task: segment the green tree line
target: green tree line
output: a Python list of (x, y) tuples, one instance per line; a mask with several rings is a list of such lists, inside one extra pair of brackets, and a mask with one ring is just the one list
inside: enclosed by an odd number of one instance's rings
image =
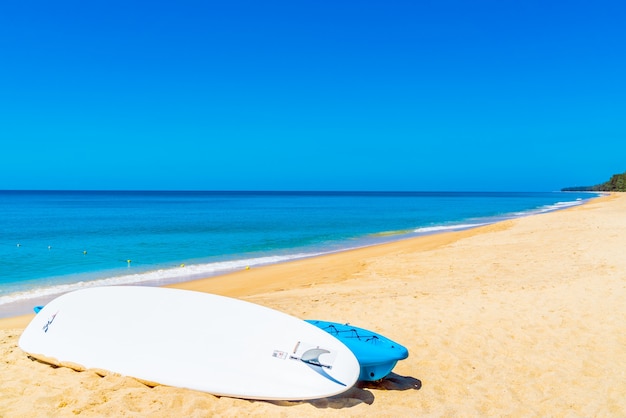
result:
[(563, 188), (562, 191), (609, 191), (626, 192), (626, 171), (625, 173), (613, 175), (609, 181), (594, 186), (590, 186), (572, 187)]

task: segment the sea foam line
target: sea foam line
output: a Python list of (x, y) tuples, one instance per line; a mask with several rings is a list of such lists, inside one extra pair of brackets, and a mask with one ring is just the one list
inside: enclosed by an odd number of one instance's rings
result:
[(488, 221), (469, 223), (464, 223), (429, 226), (427, 227), (421, 227), (413, 230), (414, 233), (423, 234), (427, 234), (451, 231), (457, 231), (474, 228), (494, 223), (505, 220), (540, 214), (576, 206), (583, 204), (586, 201), (578, 199), (574, 201), (557, 202), (551, 205), (547, 205), (532, 209), (484, 218), (489, 220)]
[(579, 199), (574, 201), (557, 202), (553, 204), (549, 205), (542, 206), (538, 208), (525, 211), (518, 212), (512, 213), (513, 217), (519, 217), (550, 212), (556, 210), (567, 209), (567, 208), (581, 205), (587, 201)]
[(454, 224), (426, 227), (421, 227), (414, 230), (415, 233), (424, 234), (428, 234), (440, 232), (451, 231), (458, 231), (466, 229), (474, 228), (488, 224), (492, 222), (485, 222), (483, 223)]
[(268, 256), (249, 259), (244, 259), (203, 264), (187, 265), (183, 267), (169, 268), (92, 280), (34, 288), (35, 289), (0, 296), (0, 306), (15, 302), (47, 297), (86, 288), (104, 286), (138, 284), (153, 282), (163, 282), (172, 283), (217, 275), (249, 267), (280, 263), (286, 261), (321, 255), (325, 252), (313, 253), (300, 253), (285, 255)]

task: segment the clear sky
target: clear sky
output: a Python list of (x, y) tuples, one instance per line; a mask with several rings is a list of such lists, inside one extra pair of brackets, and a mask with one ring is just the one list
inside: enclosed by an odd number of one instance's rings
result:
[(598, 184), (626, 170), (626, 1), (586, 1), (310, 0), (258, 1), (7, 0), (0, 2), (0, 189), (318, 190), (402, 190), (551, 191), (567, 186)]

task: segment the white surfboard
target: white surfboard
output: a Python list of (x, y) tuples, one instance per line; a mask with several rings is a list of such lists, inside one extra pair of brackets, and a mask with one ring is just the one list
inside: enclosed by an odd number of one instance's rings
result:
[(203, 391), (218, 395), (251, 399), (284, 400), (299, 400), (320, 398), (339, 394), (351, 388), (359, 376), (359, 363), (351, 351), (335, 337), (302, 320), (271, 309), (243, 301), (205, 293), (163, 288), (131, 286), (114, 286), (85, 289), (63, 295), (48, 303), (34, 318), (20, 337), (19, 347), (28, 354), (45, 362), (80, 369), (99, 369), (137, 378), (143, 381)]

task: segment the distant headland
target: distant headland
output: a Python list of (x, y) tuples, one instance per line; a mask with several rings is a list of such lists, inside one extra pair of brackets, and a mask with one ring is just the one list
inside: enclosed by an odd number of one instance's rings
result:
[(604, 183), (593, 186), (589, 186), (569, 187), (563, 188), (562, 191), (613, 191), (622, 192), (626, 191), (626, 172), (622, 174), (616, 174), (612, 176), (610, 180)]

